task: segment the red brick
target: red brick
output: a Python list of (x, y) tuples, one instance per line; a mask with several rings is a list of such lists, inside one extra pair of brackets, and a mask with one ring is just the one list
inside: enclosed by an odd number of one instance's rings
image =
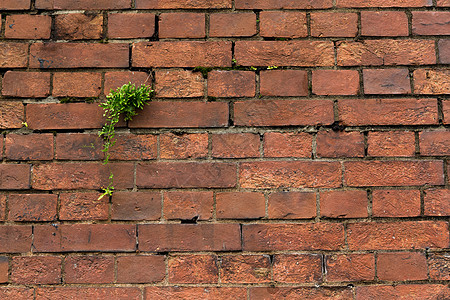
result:
[(34, 251), (39, 252), (77, 252), (81, 251), (100, 252), (135, 251), (136, 247), (136, 225), (114, 224), (64, 224), (55, 226), (49, 225), (39, 225), (34, 227)]
[(193, 219), (197, 220), (210, 220), (213, 216), (213, 208), (214, 204), (213, 193), (212, 191), (198, 191), (194, 192), (190, 191), (185, 192), (169, 191), (164, 193), (164, 218), (168, 220), (174, 219), (189, 220)]
[(208, 96), (217, 97), (254, 97), (256, 85), (255, 80), (255, 73), (250, 71), (213, 71), (208, 73)]
[(442, 189), (428, 189), (424, 191), (424, 215), (433, 216), (450, 216), (450, 190)]
[(229, 158), (235, 158), (256, 157), (260, 156), (259, 150), (260, 146), (260, 139), (259, 135), (250, 133), (228, 133), (224, 134), (216, 134), (212, 135), (212, 157)]
[(129, 68), (129, 48), (128, 44), (116, 43), (103, 44), (97, 43), (35, 43), (30, 46), (30, 68), (93, 68)]
[(108, 200), (107, 196), (99, 200), (100, 194), (96, 193), (60, 193), (60, 205), (59, 220), (107, 220), (109, 212)]
[(205, 14), (199, 13), (162, 13), (159, 17), (159, 38), (203, 38), (206, 36), (205, 25)]
[(420, 215), (420, 191), (416, 190), (374, 190), (372, 194), (372, 209), (374, 217), (412, 217)]
[(61, 283), (61, 269), (62, 257), (48, 256), (43, 257), (35, 256), (31, 257), (13, 257), (11, 263), (11, 281), (16, 284), (57, 284)]
[(285, 126), (308, 125), (330, 124), (334, 123), (333, 104), (331, 100), (308, 100), (250, 100), (235, 102), (234, 111), (234, 117), (235, 125), (242, 126)]
[(30, 9), (31, 3), (31, 1), (29, 0), (3, 0), (1, 1), (0, 2), (0, 9), (3, 10), (25, 10)]
[(51, 31), (51, 17), (42, 15), (12, 15), (6, 17), (5, 30), (5, 38), (16, 39), (49, 39)]
[(240, 36), (245, 37), (252, 36), (256, 34), (256, 14), (251, 12), (247, 12), (243, 13), (215, 13), (210, 15), (210, 20), (209, 37), (238, 37)]
[(133, 83), (137, 87), (143, 84), (151, 85), (151, 81), (150, 75), (145, 72), (129, 71), (122, 72), (105, 72), (104, 93), (105, 95), (109, 94), (112, 90), (116, 90), (129, 82)]
[(31, 250), (32, 236), (32, 230), (31, 226), (12, 226), (4, 225), (0, 227), (0, 239), (3, 243), (0, 243), (0, 253), (11, 253), (28, 252)]
[(406, 94), (411, 93), (411, 88), (410, 84), (409, 71), (408, 69), (363, 69), (364, 87), (364, 94)]
[(224, 127), (228, 125), (228, 119), (229, 115), (228, 110), (228, 103), (220, 102), (152, 102), (148, 105), (146, 105), (141, 113), (133, 118), (133, 121), (129, 123), (129, 128), (166, 128), (207, 127)]
[(83, 72), (71, 73), (61, 72), (63, 73), (55, 73), (53, 80), (53, 97), (98, 97), (101, 91), (101, 73), (87, 73)]
[(332, 0), (305, 1), (305, 0), (294, 1), (290, 0), (273, 1), (267, 0), (236, 0), (236, 8), (239, 9), (315, 9), (332, 8)]
[(339, 287), (326, 288), (322, 287), (319, 288), (315, 287), (250, 287), (250, 300), (266, 300), (289, 299), (315, 300), (319, 299), (322, 300), (332, 300), (353, 299), (353, 293), (352, 289)]
[(30, 98), (46, 97), (49, 95), (50, 87), (50, 73), (26, 72), (7, 71), (4, 76), (3, 81), (2, 88), (2, 95), (6, 96), (19, 97), (32, 97)]
[(308, 85), (307, 72), (302, 70), (270, 70), (266, 71), (260, 71), (260, 94), (263, 96), (307, 96), (309, 92), (308, 91)]
[(168, 267), (169, 281), (171, 283), (193, 283), (197, 284), (202, 283), (217, 283), (219, 276), (217, 257), (212, 255), (185, 255), (181, 256), (169, 257)]
[(108, 37), (113, 39), (118, 38), (126, 39), (127, 38), (149, 38), (153, 36), (155, 32), (155, 15), (151, 13), (112, 13), (108, 15)]
[(356, 223), (348, 224), (347, 240), (350, 250), (389, 250), (412, 249), (437, 248), (446, 248), (449, 246), (448, 229), (448, 223), (440, 221), (406, 221), (408, 222), (364, 223)]
[(265, 215), (265, 198), (263, 193), (251, 192), (222, 192), (216, 194), (216, 217), (219, 219), (254, 219), (263, 218)]
[(28, 44), (24, 43), (0, 43), (0, 68), (20, 68), (27, 67), (28, 63)]
[(364, 36), (409, 36), (408, 19), (406, 13), (401, 11), (361, 11), (361, 34)]
[(176, 42), (169, 41), (165, 42), (140, 42), (133, 44), (132, 51), (132, 67), (195, 67), (199, 66), (206, 67), (231, 67), (231, 42), (225, 41), (178, 41)]
[(161, 216), (161, 194), (157, 192), (152, 192), (143, 191), (139, 192), (115, 192), (112, 197), (111, 216), (111, 220), (158, 220)]
[(160, 157), (163, 159), (175, 159), (198, 158), (203, 158), (208, 156), (208, 134), (204, 133), (195, 133), (191, 134), (187, 133), (183, 134), (173, 133), (169, 133), (165, 134), (160, 134)]
[(126, 299), (129, 300), (141, 300), (141, 290), (137, 287), (54, 287), (56, 288), (48, 287), (40, 287), (36, 289), (36, 300), (68, 299), (72, 299), (95, 300), (99, 299), (118, 300)]
[(0, 297), (3, 299), (26, 300), (31, 299), (34, 297), (34, 289), (25, 288), (17, 287), (0, 287)]
[(414, 132), (408, 131), (388, 131), (384, 132), (369, 132), (367, 141), (368, 147), (368, 156), (396, 156), (409, 157), (415, 155), (415, 137)]
[(271, 264), (270, 259), (268, 255), (225, 255), (220, 258), (221, 272), (221, 283), (265, 283), (270, 282)]
[(320, 193), (320, 212), (321, 216), (331, 218), (363, 218), (368, 216), (368, 202), (367, 195), (366, 191), (359, 191), (361, 190), (354, 191), (351, 190), (347, 191), (326, 191)]
[(31, 165), (25, 164), (0, 164), (0, 189), (5, 190), (21, 190), (30, 188), (30, 174)]
[(80, 40), (81, 39), (102, 39), (103, 23), (103, 17), (102, 15), (83, 13), (70, 13), (68, 14), (60, 14), (55, 16), (54, 35), (56, 39)]
[[(0, 283), (6, 283), (10, 280), (8, 279), (9, 273), (9, 258), (5, 256), (0, 256)], [(0, 296), (1, 294), (1, 289), (0, 291)]]
[(282, 12), (276, 11), (262, 11), (260, 14), (260, 36), (265, 37), (279, 37), (290, 38), (305, 37), (308, 35), (307, 31), (307, 27), (306, 14), (301, 12), (292, 12), (286, 11)]
[(314, 37), (355, 37), (358, 32), (358, 15), (355, 13), (345, 13), (323, 12), (317, 13), (311, 13), (311, 35)]
[(312, 149), (312, 135), (307, 133), (299, 132), (298, 133), (292, 132), (268, 132), (264, 134), (264, 157), (311, 157)]
[(377, 161), (355, 162), (344, 162), (345, 172), (344, 179), (347, 186), (399, 186), (422, 185), (428, 184), (433, 185), (444, 185), (442, 161), (422, 160), (414, 161)]
[(139, 234), (139, 251), (154, 251), (158, 252), (169, 251), (226, 251), (241, 250), (241, 238), (239, 224), (148, 224), (138, 226)]
[(322, 260), (320, 255), (314, 254), (296, 254), (292, 255), (274, 255), (273, 272), (273, 278), (275, 282), (290, 283), (300, 283), (319, 282), (322, 278)]
[(46, 9), (53, 10), (51, 9), (62, 10), (105, 10), (124, 9), (131, 8), (131, 0), (117, 0), (113, 1), (105, 0), (95, 0), (97, 1), (83, 0), (72, 1), (66, 0), (36, 0), (36, 8), (41, 9)]
[(352, 70), (314, 70), (312, 73), (312, 93), (318, 95), (355, 95), (359, 93), (359, 75), (358, 71)]
[(186, 70), (155, 70), (155, 86), (156, 96), (163, 98), (185, 98), (202, 97), (204, 94), (205, 86), (203, 77), (200, 72), (194, 72)]
[(198, 187), (213, 188), (211, 187), (221, 188), (234, 187), (236, 184), (236, 165), (231, 163), (209, 163), (187, 162), (160, 162), (156, 163), (146, 164), (141, 163), (137, 165), (136, 176), (136, 183), (138, 187), (155, 188), (168, 188), (172, 187), (185, 188), (194, 188)]
[(301, 219), (314, 218), (316, 215), (316, 197), (315, 193), (309, 192), (276, 192), (270, 194), (268, 200), (268, 217), (271, 219)]
[(422, 11), (416, 11), (412, 13), (412, 30), (413, 34), (420, 35), (450, 35), (450, 12)]
[(432, 280), (450, 280), (450, 258), (449, 253), (429, 253), (427, 261), (428, 261), (429, 275)]
[(448, 0), (437, 0), (437, 6), (440, 7), (450, 7), (450, 1)]
[(110, 159), (115, 160), (143, 160), (156, 159), (157, 155), (157, 136), (149, 134), (119, 134), (115, 136), (116, 142), (114, 146), (110, 150)]
[(450, 40), (446, 39), (445, 39), (438, 41), (439, 55), (439, 59), (441, 63), (448, 64), (450, 63)]
[(92, 284), (111, 283), (114, 281), (114, 257), (90, 256), (84, 256), (69, 256), (65, 259), (64, 268), (64, 279), (65, 283), (81, 284), (86, 283)]
[(9, 129), (20, 128), (23, 126), (22, 123), (24, 119), (24, 105), (20, 102), (4, 101), (0, 101), (0, 129)]
[(423, 253), (411, 252), (400, 252), (398, 253), (379, 253), (377, 257), (377, 277), (381, 280), (397, 281), (414, 280), (422, 280), (427, 279), (427, 264), (425, 256)]
[(446, 124), (450, 124), (450, 101), (442, 101), (443, 109), (444, 119), (444, 123)]
[(350, 132), (322, 131), (318, 131), (316, 142), (317, 144), (317, 157), (364, 157), (364, 136), (359, 132), (354, 131)]
[(442, 69), (438, 70), (426, 69), (419, 69), (414, 71), (413, 75), (414, 77), (414, 92), (418, 94), (450, 94), (450, 69)]
[(436, 130), (430, 131), (424, 131), (420, 132), (419, 136), (420, 150), (421, 155), (425, 155), (429, 156), (436, 155), (450, 155), (450, 131), (446, 130)]
[(55, 144), (56, 144), (55, 149), (55, 158), (61, 160), (98, 160), (103, 159), (103, 154), (102, 150), (103, 146), (103, 140), (96, 134), (74, 133), (59, 133), (56, 135)]
[(375, 259), (373, 254), (336, 254), (332, 255), (328, 255), (325, 257), (326, 263), (326, 276), (328, 282), (357, 281), (365, 281), (374, 280), (375, 274)]
[(136, 0), (136, 8), (139, 9), (210, 9), (231, 8), (232, 6), (231, 0), (201, 0), (193, 2), (188, 0)]
[(5, 141), (5, 155), (7, 159), (12, 160), (53, 160), (53, 134), (39, 133), (41, 134), (30, 134), (26, 135), (16, 134), (7, 134)]
[(247, 66), (301, 66), (305, 67), (310, 66), (334, 66), (334, 48), (332, 42), (326, 41), (315, 41), (295, 40), (293, 41), (237, 41), (235, 44), (235, 55), (237, 64)]
[(437, 99), (360, 99), (356, 100), (350, 99), (338, 100), (339, 119), (346, 125), (408, 125), (438, 124), (437, 107)]
[(6, 207), (7, 195), (5, 194), (0, 194), (0, 222), (5, 221), (6, 219)]
[(362, 66), (400, 65), (411, 65), (432, 64), (436, 64), (435, 43), (433, 40), (399, 40), (385, 39), (383, 40), (346, 41), (337, 43), (337, 62), (338, 66)]
[(33, 222), (40, 221), (52, 221), (56, 220), (57, 214), (57, 200), (58, 196), (55, 194), (9, 194), (8, 205), (9, 211), (8, 216), (8, 220), (15, 221), (29, 221)]
[(126, 256), (117, 258), (117, 283), (146, 283), (159, 282), (163, 280), (165, 276), (165, 260), (164, 256), (159, 256), (154, 255), (150, 256)]
[(400, 0), (402, 1), (394, 0), (369, 0), (371, 1), (363, 0), (337, 0), (336, 7), (344, 7), (355, 8), (362, 7), (360, 8), (371, 7), (384, 7), (382, 8), (389, 7), (415, 7), (432, 6), (432, 1), (424, 0)]
[(243, 250), (248, 251), (280, 251), (287, 250), (291, 251), (298, 250), (338, 250), (344, 248), (344, 229), (342, 224), (332, 223), (308, 223), (306, 224), (245, 224), (242, 229), (243, 239)]
[(51, 163), (47, 164), (35, 165), (33, 171), (33, 179), (32, 184), (34, 189), (43, 190), (50, 190), (59, 189), (63, 190), (70, 189), (99, 189), (108, 186), (110, 173), (114, 173), (114, 185), (116, 189), (129, 188), (133, 188), (133, 175), (134, 167), (132, 163), (124, 163), (104, 165), (100, 163)]
[(178, 300), (187, 299), (212, 299), (217, 300), (240, 299), (245, 299), (247, 296), (247, 289), (242, 287), (191, 287), (169, 286), (162, 287), (158, 286), (152, 287), (146, 287), (144, 294), (146, 299), (159, 300), (174, 299)]
[(241, 163), (239, 178), (241, 188), (276, 188), (285, 187), (295, 188), (312, 187), (333, 188), (341, 186), (341, 168), (339, 163), (335, 162), (322, 162), (300, 161), (266, 161), (262, 162), (255, 162)]

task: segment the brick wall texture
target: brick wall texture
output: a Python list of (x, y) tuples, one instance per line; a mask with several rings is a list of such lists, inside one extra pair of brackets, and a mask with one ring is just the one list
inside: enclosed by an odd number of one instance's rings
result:
[[(110, 300), (197, 299), (354, 299), (450, 299), (450, 250), (449, 245), (450, 187), (450, 0), (9, 0), (0, 0), (1, 27), (0, 49), (0, 299), (106, 299)], [(97, 134), (105, 120), (99, 104), (111, 90), (129, 82), (151, 85), (157, 96), (132, 121), (119, 123), (109, 165), (103, 165), (102, 139)], [(102, 187), (108, 186), (110, 170), (114, 173), (115, 194), (98, 200)]]

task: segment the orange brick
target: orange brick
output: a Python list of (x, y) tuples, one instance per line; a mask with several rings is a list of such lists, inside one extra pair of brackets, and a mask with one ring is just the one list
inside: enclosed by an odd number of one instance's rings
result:
[(315, 37), (353, 37), (357, 35), (358, 30), (357, 26), (358, 16), (356, 13), (335, 13), (321, 12), (319, 13), (311, 13), (311, 35)]

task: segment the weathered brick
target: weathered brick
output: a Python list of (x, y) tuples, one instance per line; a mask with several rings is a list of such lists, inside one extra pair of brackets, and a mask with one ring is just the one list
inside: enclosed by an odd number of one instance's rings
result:
[(435, 69), (437, 70), (429, 69), (419, 69), (414, 71), (413, 75), (414, 79), (414, 92), (418, 94), (450, 94), (450, 69)]
[(443, 111), (444, 116), (444, 120), (443, 120), (445, 124), (450, 124), (450, 101), (442, 101)]
[(55, 16), (54, 35), (56, 39), (67, 39), (71, 40), (90, 39), (99, 39), (102, 37), (103, 25), (103, 16), (98, 14), (76, 13), (71, 13), (67, 14), (60, 14)]
[(8, 220), (21, 222), (22, 221), (40, 222), (45, 221), (54, 221), (57, 217), (57, 198), (59, 197), (55, 194), (10, 194), (8, 200), (8, 206), (9, 210), (8, 215)]
[(157, 286), (152, 287), (146, 287), (144, 294), (146, 297), (146, 299), (158, 300), (175, 299), (187, 299), (191, 298), (196, 299), (213, 299), (217, 300), (240, 299), (245, 299), (247, 296), (247, 289), (242, 287), (191, 287), (169, 286), (163, 287)]
[(140, 255), (138, 256), (123, 256), (117, 258), (117, 283), (144, 283), (159, 282), (163, 280), (165, 276), (165, 265), (164, 256), (157, 255), (145, 256)]
[(188, 0), (136, 0), (136, 8), (139, 9), (209, 9), (232, 8), (232, 0), (201, 0), (193, 2)]
[(449, 253), (432, 253), (428, 254), (428, 258), (427, 259), (429, 271), (429, 275), (432, 280), (450, 280), (450, 258)]
[(8, 128), (9, 129), (20, 128), (23, 126), (22, 123), (24, 120), (24, 105), (20, 102), (4, 101), (0, 101), (0, 129), (4, 129)]
[(61, 283), (61, 270), (62, 258), (55, 256), (36, 256), (32, 257), (13, 257), (11, 263), (11, 281), (16, 284), (56, 284)]
[(270, 282), (271, 263), (268, 255), (225, 255), (220, 257), (221, 275), (221, 282), (224, 283), (265, 283)]
[(113, 1), (105, 0), (98, 0), (94, 1), (86, 0), (79, 0), (75, 1), (65, 0), (36, 0), (36, 8), (41, 9), (46, 9), (50, 10), (54, 9), (59, 10), (105, 10), (124, 9), (131, 8), (131, 0), (117, 0)]
[(199, 13), (162, 13), (159, 17), (159, 38), (203, 38), (206, 36), (205, 23), (205, 14)]
[(366, 191), (353, 191), (326, 191), (320, 193), (320, 214), (325, 217), (332, 218), (363, 218), (368, 216), (368, 202), (367, 195)]
[(7, 71), (4, 76), (2, 86), (2, 95), (6, 96), (19, 97), (29, 97), (33, 98), (46, 97), (49, 95), (50, 87), (50, 73), (26, 72)]
[(433, 216), (450, 216), (450, 190), (442, 189), (428, 189), (424, 191), (424, 215)]
[(306, 14), (301, 12), (280, 11), (262, 11), (260, 14), (260, 36), (265, 37), (273, 37), (292, 38), (305, 37), (308, 35), (307, 31), (307, 27)]
[(155, 192), (139, 191), (141, 192), (115, 192), (112, 197), (111, 216), (111, 220), (158, 220), (161, 216), (161, 193)]
[(315, 1), (301, 0), (297, 1), (289, 0), (274, 1), (268, 0), (236, 0), (236, 8), (239, 9), (317, 9), (332, 8), (332, 0), (321, 0)]
[(195, 192), (189, 191), (185, 192), (169, 191), (164, 193), (164, 218), (169, 220), (174, 219), (189, 220), (193, 219), (197, 220), (208, 220), (212, 219), (214, 206), (213, 191), (203, 191)]
[(251, 71), (235, 71), (213, 71), (208, 73), (208, 96), (217, 97), (254, 97), (256, 85), (255, 80), (255, 73)]
[(31, 250), (32, 236), (32, 227), (23, 225), (21, 226), (16, 226), (2, 225), (0, 228), (0, 241), (1, 239), (0, 248), (0, 253), (11, 253), (28, 252)]
[(18, 287), (0, 287), (0, 297), (4, 299), (25, 300), (32, 299), (34, 296), (34, 289)]
[(322, 278), (322, 259), (320, 255), (314, 254), (296, 254), (290, 255), (287, 254), (283, 255), (274, 255), (273, 272), (273, 278), (275, 282), (290, 283), (300, 283), (319, 282)]
[(82, 284), (86, 283), (91, 284), (112, 283), (114, 280), (114, 258), (105, 256), (88, 256), (85, 255), (81, 256), (67, 256), (64, 263), (64, 282), (71, 284)]
[(374, 190), (372, 193), (372, 211), (374, 217), (412, 217), (420, 215), (420, 191), (416, 190)]
[(354, 131), (350, 132), (322, 131), (319, 131), (317, 135), (316, 141), (317, 145), (317, 157), (364, 157), (364, 137), (362, 133)]
[(145, 72), (131, 71), (125, 71), (123, 72), (106, 72), (105, 75), (104, 90), (104, 94), (107, 95), (112, 91), (110, 90), (116, 90), (129, 82), (133, 83), (137, 88), (143, 84), (150, 86), (152, 82), (150, 75)]
[(0, 68), (22, 68), (27, 67), (28, 63), (28, 51), (29, 45), (25, 43), (5, 43), (1, 42), (0, 45)]
[(157, 136), (149, 134), (119, 134), (115, 136), (116, 141), (115, 146), (111, 148), (110, 153), (110, 159), (115, 160), (143, 160), (156, 159), (157, 155)]
[(173, 133), (169, 133), (165, 134), (160, 134), (160, 157), (163, 159), (175, 159), (198, 158), (202, 158), (207, 157), (208, 153), (208, 134), (204, 133), (193, 133), (191, 134), (187, 133), (183, 134)]
[(142, 299), (141, 290), (137, 287), (40, 287), (36, 289), (36, 300), (66, 299), (74, 299), (95, 300), (99, 299), (118, 300), (126, 299), (129, 300), (138, 300)]
[(413, 34), (420, 35), (450, 35), (450, 12), (438, 11), (416, 11), (412, 13), (412, 30)]
[(440, 7), (450, 7), (450, 1), (448, 0), (437, 0), (437, 6)]
[(397, 252), (395, 253), (379, 253), (377, 257), (377, 277), (381, 280), (397, 281), (414, 280), (422, 280), (427, 279), (427, 264), (425, 256), (423, 253), (413, 252)]
[(315, 193), (309, 192), (276, 192), (270, 194), (268, 200), (268, 217), (271, 219), (301, 219), (314, 218), (316, 215), (316, 197)]
[(0, 164), (0, 189), (5, 190), (21, 190), (30, 188), (31, 165), (25, 164)]
[(5, 141), (5, 157), (10, 160), (53, 160), (53, 134), (40, 133), (42, 134), (30, 134), (26, 135), (16, 134), (7, 134)]
[(369, 132), (367, 141), (368, 149), (368, 156), (396, 156), (409, 157), (415, 155), (415, 139), (414, 132), (408, 131), (388, 131), (384, 132)]
[(450, 64), (450, 40), (448, 39), (443, 39), (438, 42), (439, 54), (439, 58), (440, 62), (446, 64)]
[(215, 13), (210, 15), (210, 20), (209, 37), (238, 37), (240, 36), (245, 37), (252, 36), (256, 34), (256, 14), (252, 12), (247, 12), (243, 13)]
[(308, 300), (325, 299), (333, 300), (352, 299), (353, 297), (353, 292), (350, 288), (334, 287), (331, 288), (323, 287), (318, 288), (314, 287), (250, 287), (250, 300), (259, 300), (296, 299)]
[(450, 155), (450, 131), (446, 130), (426, 130), (428, 131), (423, 131), (419, 133), (419, 137), (420, 151), (421, 155), (431, 156), (434, 155)]
[(149, 38), (153, 36), (155, 31), (155, 14), (151, 13), (112, 13), (108, 15), (108, 37), (113, 39), (140, 38)]
[(241, 237), (239, 224), (149, 224), (138, 225), (139, 235), (139, 251), (146, 251), (161, 252), (164, 251), (226, 251), (241, 250)]
[(229, 158), (235, 158), (256, 157), (260, 156), (259, 150), (260, 146), (260, 139), (259, 135), (250, 133), (228, 133), (224, 134), (216, 134), (212, 135), (212, 157)]
[(5, 30), (5, 38), (16, 39), (49, 39), (51, 31), (51, 17), (43, 15), (11, 15), (6, 17)]
[(302, 70), (270, 70), (266, 71), (260, 71), (260, 94), (263, 96), (307, 96), (309, 92), (308, 91), (308, 85), (307, 72)]
[(166, 98), (183, 98), (202, 97), (204, 94), (204, 88), (205, 90), (203, 75), (199, 72), (194, 72), (187, 70), (155, 70), (155, 89), (157, 97)]
[(53, 79), (53, 93), (52, 93), (54, 97), (99, 97), (101, 90), (101, 82), (102, 78), (101, 73), (83, 72), (70, 73), (66, 72), (59, 73), (55, 73)]
[(2, 222), (6, 220), (6, 207), (7, 195), (5, 194), (0, 194), (0, 222)]
[(103, 159), (103, 154), (102, 150), (103, 144), (103, 140), (96, 134), (74, 133), (57, 133), (55, 140), (55, 158), (59, 160), (98, 160)]
[(219, 278), (218, 264), (217, 257), (213, 255), (183, 255), (179, 256), (169, 257), (168, 264), (168, 271), (169, 277), (168, 279), (170, 283), (193, 283), (197, 284), (202, 283), (217, 283)]
[(325, 256), (327, 277), (326, 277), (328, 282), (355, 281), (366, 281), (373, 280), (375, 276), (375, 259), (373, 254), (334, 254)]
[(411, 88), (410, 84), (409, 71), (408, 69), (363, 69), (364, 87), (364, 94), (406, 94), (411, 93)]
[(31, 5), (31, 1), (29, 0), (1, 0), (0, 3), (0, 9), (3, 10), (25, 10), (30, 9)]
[(401, 11), (361, 11), (361, 34), (364, 36), (409, 36), (408, 19), (406, 13)]
[(263, 193), (253, 192), (221, 192), (216, 194), (216, 217), (219, 219), (254, 219), (263, 218), (265, 215), (265, 198)]
[(358, 15), (355, 13), (345, 13), (323, 12), (319, 12), (315, 13), (311, 13), (311, 35), (314, 37), (355, 37), (358, 32)]
[(307, 133), (299, 132), (300, 133), (290, 132), (268, 132), (264, 134), (264, 157), (311, 157), (312, 149), (312, 135)]
[(312, 93), (318, 95), (357, 95), (359, 92), (359, 75), (358, 71), (354, 70), (314, 70), (312, 73)]
[(337, 0), (336, 7), (362, 8), (369, 7), (384, 7), (382, 8), (389, 7), (415, 7), (432, 6), (432, 2), (427, 0), (400, 0), (402, 1), (394, 0), (369, 0), (371, 1), (363, 0)]
[[(6, 283), (10, 280), (8, 278), (9, 276), (9, 258), (5, 256), (0, 256), (0, 283)], [(0, 291), (0, 296), (1, 294), (1, 289)]]
[(89, 193), (60, 193), (59, 216), (59, 220), (107, 220), (109, 216), (108, 198), (104, 197), (99, 200), (100, 193)]

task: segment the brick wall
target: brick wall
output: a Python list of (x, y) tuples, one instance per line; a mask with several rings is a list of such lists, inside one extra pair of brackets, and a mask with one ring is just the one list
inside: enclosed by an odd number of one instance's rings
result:
[[(449, 299), (450, 264), (449, 235), (450, 195), (449, 183), (450, 129), (450, 0), (173, 0), (0, 0), (1, 19), (0, 64), (1, 80), (0, 123), (0, 299), (336, 299)], [(121, 122), (109, 166), (102, 165), (102, 141), (96, 134), (104, 122), (99, 104), (108, 92), (129, 81), (153, 85), (157, 98), (129, 123)], [(114, 174), (115, 194), (96, 200), (107, 183), (110, 169)]]

